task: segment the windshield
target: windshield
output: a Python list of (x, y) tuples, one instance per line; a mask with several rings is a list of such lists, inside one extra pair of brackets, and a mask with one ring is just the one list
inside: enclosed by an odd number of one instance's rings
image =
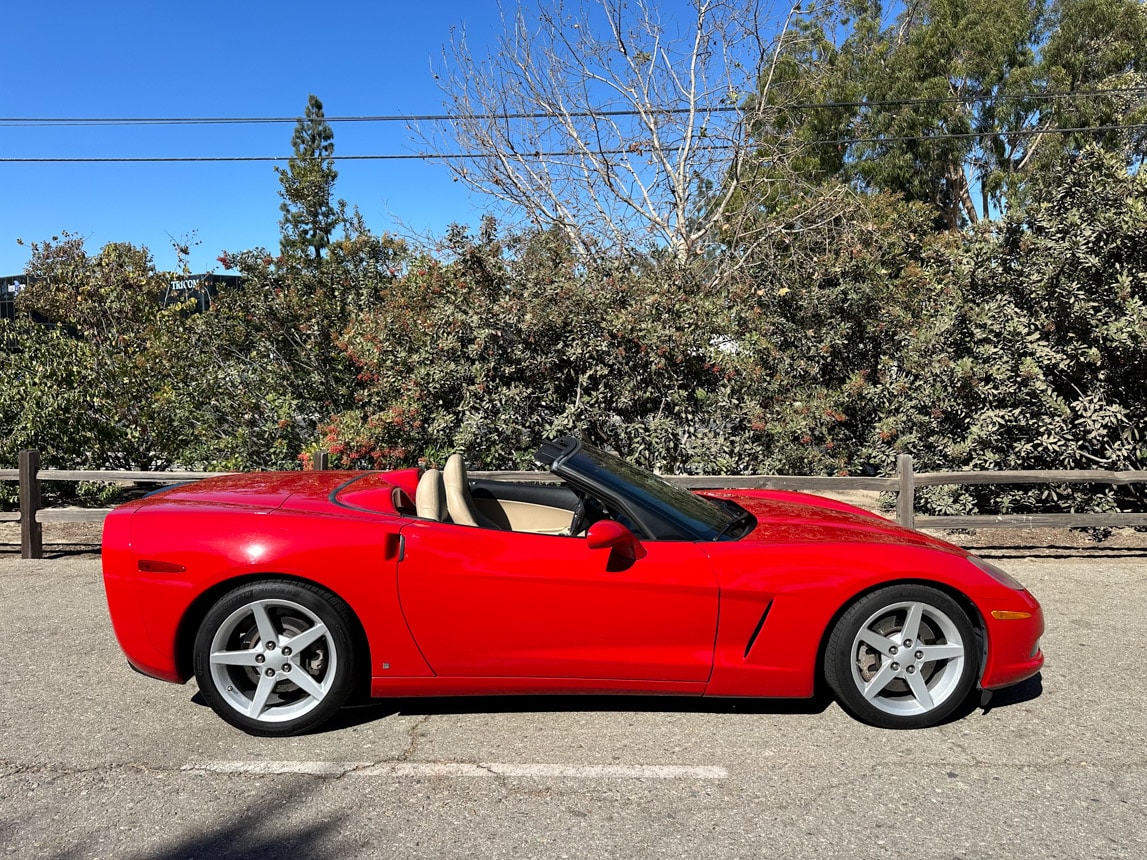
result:
[(701, 540), (713, 540), (730, 537), (727, 532), (732, 524), (744, 514), (739, 508), (731, 510), (716, 502), (696, 495), (682, 488), (673, 485), (656, 475), (589, 445), (583, 444), (565, 465), (616, 495), (630, 499), (648, 510), (671, 517)]

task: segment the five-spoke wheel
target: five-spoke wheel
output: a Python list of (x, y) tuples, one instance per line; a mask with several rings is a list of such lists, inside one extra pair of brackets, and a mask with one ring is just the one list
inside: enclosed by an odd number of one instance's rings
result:
[(282, 580), (269, 580), (245, 585), (223, 596), (208, 612), (199, 628), (194, 647), (194, 666), (199, 687), (205, 699), (222, 719), (254, 735), (288, 735), (308, 731), (328, 719), (345, 701), (351, 689), (354, 667), (350, 609), (338, 598), (313, 586)]
[(825, 654), (825, 676), (843, 707), (861, 720), (887, 728), (921, 728), (944, 720), (965, 702), (974, 684), (979, 661), (974, 630), (966, 612), (949, 595), (928, 586), (901, 585), (882, 588), (857, 601), (846, 611), (833, 630)]

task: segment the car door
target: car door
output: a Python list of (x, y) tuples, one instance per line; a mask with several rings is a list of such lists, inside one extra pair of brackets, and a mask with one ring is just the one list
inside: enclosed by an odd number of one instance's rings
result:
[(644, 542), (638, 559), (622, 564), (611, 563), (611, 549), (590, 549), (585, 538), (503, 531), (418, 520), (403, 528), (404, 550), (397, 572), (401, 605), (415, 639), (435, 673), (442, 676), (555, 678), (664, 681), (707, 681), (711, 671), (718, 610), (718, 589), (705, 551), (690, 542)]

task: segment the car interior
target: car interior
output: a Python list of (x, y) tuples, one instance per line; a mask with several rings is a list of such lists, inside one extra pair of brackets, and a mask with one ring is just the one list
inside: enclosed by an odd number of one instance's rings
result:
[(470, 481), (462, 455), (455, 453), (448, 458), (444, 470), (426, 469), (417, 486), (415, 502), (419, 518), (491, 529), (568, 536), (581, 500), (578, 493), (565, 485), (542, 483), (534, 484), (484, 480)]

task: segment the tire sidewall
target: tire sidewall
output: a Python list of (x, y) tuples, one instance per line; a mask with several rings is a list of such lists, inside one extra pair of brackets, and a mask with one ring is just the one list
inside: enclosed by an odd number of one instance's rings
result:
[[(284, 579), (271, 579), (245, 584), (222, 596), (206, 614), (198, 629), (193, 648), (193, 662), (196, 679), (203, 698), (221, 719), (249, 734), (260, 736), (289, 736), (311, 731), (329, 719), (343, 704), (350, 694), (356, 669), (356, 660), (350, 610), (340, 598), (315, 586)], [(279, 722), (264, 721), (252, 718), (236, 710), (216, 687), (209, 660), (212, 642), (219, 627), (237, 610), (253, 602), (262, 600), (282, 600), (297, 603), (316, 615), (327, 628), (331, 647), (336, 649), (335, 677), (328, 692), (314, 708), (295, 719)]]

